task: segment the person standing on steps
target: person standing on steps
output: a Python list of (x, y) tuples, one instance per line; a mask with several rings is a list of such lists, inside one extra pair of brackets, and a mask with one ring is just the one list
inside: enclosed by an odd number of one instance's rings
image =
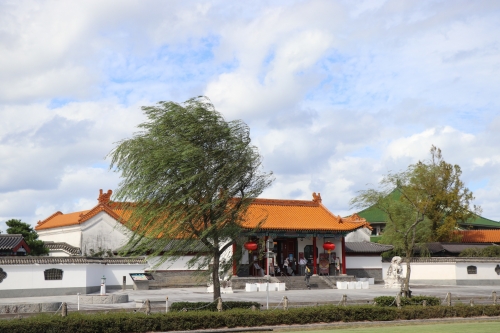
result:
[(308, 289), (311, 289), (310, 282), (310, 278), (312, 274), (312, 269), (311, 271), (310, 265), (306, 265), (305, 270), (305, 279), (306, 285)]
[(307, 260), (303, 257), (301, 257), (299, 261), (300, 270), (300, 274), (301, 276), (305, 276), (305, 270), (307, 262)]

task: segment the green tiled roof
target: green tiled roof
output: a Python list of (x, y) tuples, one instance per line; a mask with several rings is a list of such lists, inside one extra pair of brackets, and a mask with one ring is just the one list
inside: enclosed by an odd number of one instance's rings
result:
[(493, 228), (499, 228), (500, 230), (500, 222), (495, 221), (476, 215), (476, 217), (475, 218), (470, 220), (465, 223), (458, 223), (462, 226), (481, 226)]
[[(368, 223), (386, 222), (386, 215), (383, 211), (378, 208), (374, 206), (371, 206), (357, 213), (361, 217), (366, 219)], [(470, 220), (465, 223), (459, 223), (460, 226), (467, 227), (481, 227), (496, 228), (500, 229), (500, 222), (495, 221), (476, 215), (476, 217)], [(396, 189), (389, 194), (395, 198), (400, 195), (399, 194)]]

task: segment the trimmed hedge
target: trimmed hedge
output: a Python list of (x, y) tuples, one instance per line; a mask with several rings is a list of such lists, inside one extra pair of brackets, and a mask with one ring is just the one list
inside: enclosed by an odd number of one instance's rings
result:
[[(424, 300), (425, 300), (428, 306), (436, 306), (441, 304), (441, 300), (437, 297), (429, 296), (414, 296), (410, 298), (405, 297), (401, 297), (401, 306), (422, 305)], [(382, 296), (374, 298), (374, 302), (379, 306), (397, 306), (395, 299), (395, 297), (391, 296)]]
[(64, 333), (68, 332), (91, 333), (110, 333), (187, 330), (244, 327), (249, 327), (319, 323), (365, 321), (384, 321), (441, 318), (491, 316), (500, 316), (500, 306), (491, 305), (465, 306), (430, 306), (426, 307), (418, 306), (408, 306), (400, 308), (369, 306), (351, 306), (347, 307), (328, 305), (315, 307), (291, 309), (287, 311), (282, 310), (264, 311), (239, 310), (231, 310), (223, 312), (200, 311), (186, 312), (170, 312), (166, 314), (121, 313), (95, 314), (72, 313), (65, 317), (46, 315), (21, 319), (0, 320), (0, 332), (19, 333)]
[[(169, 310), (172, 311), (186, 311), (184, 310), (191, 311), (196, 310), (217, 311), (217, 302), (175, 302), (170, 305)], [(258, 310), (262, 306), (257, 302), (230, 301), (223, 301), (223, 310), (238, 309), (251, 309), (254, 305)]]

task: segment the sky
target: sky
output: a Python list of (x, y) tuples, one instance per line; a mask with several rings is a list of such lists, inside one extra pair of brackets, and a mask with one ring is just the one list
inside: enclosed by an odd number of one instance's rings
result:
[(460, 165), (464, 182), (476, 195), (474, 203), (481, 206), (483, 217), (500, 221), (500, 1), (315, 0), (301, 1), (134, 1), (112, 0), (60, 1), (0, 0), (0, 230), (6, 231), (5, 221), (15, 217), (33, 225), (58, 211), (65, 213), (89, 209), (96, 205), (99, 189), (117, 189), (120, 175), (110, 171), (108, 154), (119, 140), (131, 138), (145, 118), (140, 108), (162, 101), (182, 102), (194, 96), (206, 95), (227, 120), (241, 119), (250, 126), (252, 141), (262, 155), (264, 170), (274, 172), (275, 181), (260, 197), (282, 199), (312, 199), (312, 192), (320, 192), (325, 205), (334, 214), (343, 216), (355, 212), (348, 202), (361, 190), (375, 188), (385, 174), (404, 170), (411, 164), (428, 158), (431, 145), (439, 146), (447, 162)]

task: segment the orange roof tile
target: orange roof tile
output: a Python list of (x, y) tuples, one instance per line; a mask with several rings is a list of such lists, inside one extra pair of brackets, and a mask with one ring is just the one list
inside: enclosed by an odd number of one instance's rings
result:
[(457, 231), (458, 234), (462, 235), (462, 242), (465, 243), (500, 243), (500, 229), (494, 230), (473, 230)]
[[(356, 213), (348, 217), (342, 218), (331, 213), (321, 202), (321, 198), (320, 194), (313, 193), (313, 201), (298, 200), (255, 199), (249, 208), (243, 223), (243, 227), (247, 229), (255, 229), (265, 218), (265, 222), (260, 226), (260, 230), (304, 231), (339, 232), (352, 231), (362, 227), (366, 227), (371, 228), (364, 218), (360, 218)], [(42, 230), (79, 224), (84, 222), (101, 212), (105, 212), (117, 220), (124, 223), (131, 213), (123, 209), (123, 206), (119, 203), (110, 202), (110, 198), (111, 192), (103, 193), (101, 189), (98, 200), (99, 204), (90, 210), (66, 214), (59, 212), (52, 215), (43, 221), (38, 222), (34, 230)]]
[(346, 218), (342, 218), (331, 213), (320, 201), (255, 199), (247, 212), (247, 217), (242, 225), (248, 229), (253, 229), (258, 226), (261, 221), (265, 219), (258, 229), (263, 230), (306, 231), (341, 232), (354, 230), (363, 227), (370, 227), (366, 220), (354, 214)]

